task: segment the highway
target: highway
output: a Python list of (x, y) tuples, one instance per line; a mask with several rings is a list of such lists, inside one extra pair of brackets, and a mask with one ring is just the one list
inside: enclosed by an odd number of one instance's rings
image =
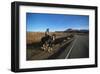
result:
[(74, 40), (68, 53), (66, 57), (64, 58), (89, 58), (89, 39), (88, 35), (82, 35), (84, 36), (78, 35), (76, 37), (75, 35), (75, 40)]
[[(75, 34), (74, 39), (69, 45), (64, 46), (64, 50), (63, 48), (59, 49), (64, 51), (60, 53), (57, 53), (54, 55), (48, 58), (51, 59), (68, 59), (81, 58), (89, 58), (89, 36), (87, 35), (76, 35)], [(56, 56), (55, 57), (55, 55), (56, 55)]]
[(74, 35), (74, 37), (73, 37), (68, 40), (67, 40), (64, 42), (61, 41), (61, 43), (56, 45), (54, 45), (56, 46), (52, 48), (54, 49), (50, 52), (44, 51), (40, 49), (40, 48), (36, 50), (31, 50), (33, 49), (28, 50), (27, 60), (36, 60), (51, 59), (68, 59), (83, 58), (89, 58), (89, 35), (87, 34), (83, 34), (85, 35)]

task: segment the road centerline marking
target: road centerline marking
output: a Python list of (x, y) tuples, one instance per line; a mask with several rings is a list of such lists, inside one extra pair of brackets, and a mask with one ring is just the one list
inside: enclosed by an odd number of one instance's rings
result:
[(78, 40), (76, 38), (75, 40), (72, 45), (72, 46), (69, 51), (66, 57), (64, 58), (68, 58), (70, 53), (71, 53), (72, 50), (74, 46), (76, 41)]

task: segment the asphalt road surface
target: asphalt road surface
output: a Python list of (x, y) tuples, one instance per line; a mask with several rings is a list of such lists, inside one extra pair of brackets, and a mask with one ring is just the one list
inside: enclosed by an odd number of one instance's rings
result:
[(86, 35), (80, 36), (82, 35), (78, 35), (74, 37), (76, 38), (75, 39), (71, 47), (67, 56), (65, 57), (68, 58), (89, 58), (89, 39), (88, 35)]
[[(81, 58), (89, 58), (89, 36), (87, 35), (76, 35), (75, 34), (74, 39), (70, 44), (65, 46), (63, 50), (63, 48), (60, 49), (64, 51), (63, 52), (56, 54), (48, 58), (51, 59), (65, 59), (63, 58), (68, 59)], [(55, 55), (56, 55), (56, 56), (55, 57)]]

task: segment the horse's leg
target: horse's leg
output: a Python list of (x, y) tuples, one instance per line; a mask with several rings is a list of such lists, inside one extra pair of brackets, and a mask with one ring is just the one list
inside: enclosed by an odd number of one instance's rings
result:
[(44, 43), (43, 48), (44, 46), (44, 52), (46, 49), (46, 45)]
[(51, 45), (50, 48), (51, 46), (50, 50), (52, 51), (53, 50), (52, 46), (53, 48), (53, 43), (51, 41)]
[(45, 50), (45, 45), (43, 43), (41, 49), (44, 50)]
[(53, 51), (52, 50), (52, 43), (50, 41), (48, 51), (49, 52)]
[(48, 49), (48, 45), (46, 41), (45, 46), (45, 50), (47, 50)]
[(50, 54), (51, 51), (51, 47), (48, 47), (48, 51)]

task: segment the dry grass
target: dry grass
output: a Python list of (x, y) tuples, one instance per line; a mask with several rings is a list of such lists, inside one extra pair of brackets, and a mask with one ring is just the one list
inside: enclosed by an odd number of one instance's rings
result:
[(44, 33), (40, 32), (27, 32), (26, 36), (27, 34), (27, 44), (29, 44), (35, 42), (39, 42), (40, 40), (44, 35)]
[[(26, 37), (27, 41), (27, 44), (36, 43), (34, 42), (39, 42), (44, 35), (45, 37), (45, 33), (43, 32), (27, 32), (26, 36), (27, 34), (27, 39)], [(55, 34), (56, 34), (56, 37), (62, 36), (66, 35), (66, 33), (62, 33), (50, 32), (50, 35)], [(67, 34), (68, 36), (68, 33)]]

